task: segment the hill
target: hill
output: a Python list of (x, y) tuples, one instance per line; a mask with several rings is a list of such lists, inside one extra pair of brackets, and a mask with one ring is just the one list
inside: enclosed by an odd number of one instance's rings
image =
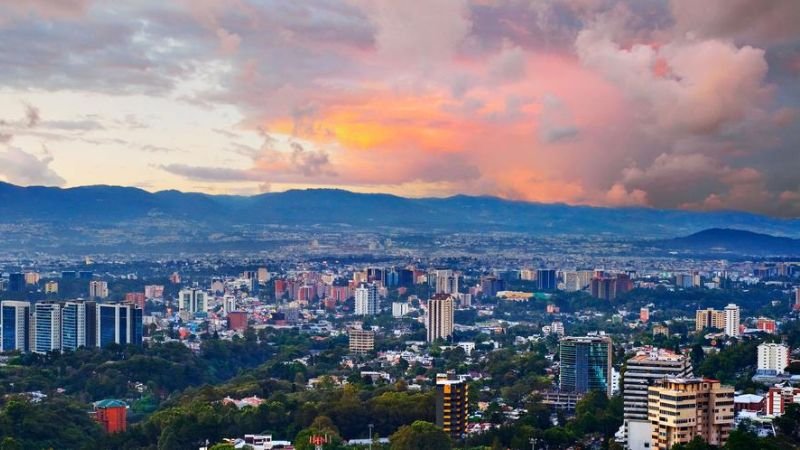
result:
[(679, 238), (662, 241), (657, 245), (663, 248), (678, 251), (684, 251), (714, 253), (730, 253), (756, 255), (800, 255), (800, 239), (795, 239), (737, 229), (725, 228), (712, 228)]
[(239, 234), (277, 229), (285, 230), (298, 229), (323, 232), (362, 231), (412, 233), (457, 233), (513, 232), (544, 236), (577, 235), (585, 237), (663, 239), (711, 228), (728, 227), (794, 237), (800, 236), (800, 220), (787, 220), (740, 212), (697, 212), (643, 208), (610, 208), (522, 202), (490, 197), (455, 196), (446, 198), (408, 198), (385, 194), (363, 194), (334, 189), (294, 190), (250, 196), (214, 195), (173, 191), (149, 192), (136, 188), (112, 186), (88, 186), (64, 189), (49, 187), (22, 187), (0, 182), (0, 247), (48, 243), (71, 239), (87, 245), (96, 242), (122, 242), (126, 239), (181, 242), (207, 241), (211, 236), (236, 230)]

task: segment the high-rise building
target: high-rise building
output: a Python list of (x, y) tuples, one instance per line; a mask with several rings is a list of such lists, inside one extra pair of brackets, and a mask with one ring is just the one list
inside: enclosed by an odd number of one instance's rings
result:
[(436, 294), (428, 301), (427, 310), (427, 338), (428, 342), (433, 342), (438, 339), (447, 339), (452, 335), (454, 328), (454, 301), (452, 296), (447, 294)]
[(104, 347), (110, 344), (115, 343), (123, 345), (128, 344), (138, 345), (142, 344), (143, 320), (142, 310), (130, 304), (96, 304), (97, 312), (97, 347)]
[(687, 378), (693, 376), (691, 360), (683, 355), (662, 349), (654, 348), (649, 348), (640, 351), (626, 362), (623, 385), (624, 413), (623, 435), (627, 450), (644, 450), (649, 449), (652, 436), (652, 428), (648, 416), (648, 388), (656, 382), (671, 377)]
[(590, 284), (591, 295), (596, 298), (608, 301), (616, 299), (617, 293), (617, 285), (615, 279), (611, 277), (601, 276), (603, 277), (596, 277), (592, 279)]
[(59, 285), (57, 281), (51, 281), (53, 280), (49, 281), (45, 284), (45, 294), (57, 294), (59, 290)]
[(642, 323), (646, 323), (649, 321), (650, 313), (649, 308), (647, 307), (643, 307), (641, 308), (640, 309), (640, 320)]
[(374, 331), (368, 330), (362, 330), (352, 329), (348, 331), (349, 343), (349, 348), (350, 352), (358, 354), (364, 354), (374, 350), (375, 335)]
[(734, 387), (721, 385), (717, 380), (693, 378), (668, 378), (648, 388), (648, 417), (652, 425), (651, 450), (669, 450), (676, 444), (687, 443), (698, 437), (712, 445), (721, 446), (726, 443), (734, 421)]
[(457, 294), (459, 291), (459, 275), (452, 270), (446, 269), (436, 270), (434, 274), (435, 288), (435, 294)]
[(204, 290), (196, 288), (187, 288), (179, 291), (179, 310), (194, 314), (200, 312), (206, 312), (208, 308), (208, 295)]
[(493, 276), (486, 276), (481, 278), (481, 292), (484, 297), (497, 297), (497, 292), (505, 290), (505, 284), (504, 280), (497, 278)]
[(712, 328), (721, 330), (725, 330), (725, 312), (709, 308), (702, 310), (696, 310), (696, 331), (701, 331), (707, 328)]
[(457, 378), (453, 372), (445, 374), (437, 374), (436, 383), (436, 424), (444, 430), (452, 439), (457, 440), (462, 438), (466, 432), (469, 413), (469, 403), (468, 386), (466, 382)]
[(24, 273), (10, 273), (9, 278), (8, 291), (13, 292), (23, 292), (26, 286), (25, 277)]
[(400, 318), (406, 315), (410, 311), (410, 306), (408, 302), (392, 302), (392, 316), (395, 318)]
[(108, 285), (106, 281), (98, 280), (94, 280), (89, 282), (89, 298), (94, 299), (103, 299), (108, 298)]
[(739, 307), (734, 304), (729, 304), (724, 308), (725, 320), (725, 326), (724, 328), (726, 336), (737, 337), (740, 335), (740, 311)]
[(30, 302), (20, 301), (2, 301), (0, 304), (0, 328), (2, 328), (2, 333), (0, 336), (0, 347), (4, 352), (17, 350), (22, 352), (26, 352), (30, 350), (30, 332), (31, 306)]
[(373, 283), (368, 284), (363, 282), (355, 291), (355, 314), (364, 316), (369, 315), (376, 315), (378, 312), (378, 292), (377, 285)]
[(97, 321), (96, 322), (97, 307), (95, 302), (77, 301), (68, 301), (63, 304), (61, 310), (61, 344), (63, 350), (75, 350), (80, 347), (92, 347), (96, 346)]
[(757, 374), (771, 376), (778, 375), (782, 375), (790, 362), (790, 352), (789, 347), (783, 344), (771, 343), (763, 343), (757, 346)]
[(33, 351), (37, 353), (45, 354), (52, 351), (61, 351), (61, 305), (53, 302), (39, 302), (34, 305), (34, 342)]
[(612, 342), (609, 336), (587, 336), (585, 337), (565, 337), (560, 340), (560, 387), (561, 391), (583, 393), (594, 390), (605, 392), (610, 397), (612, 393)]
[(552, 269), (538, 269), (537, 272), (537, 290), (555, 290), (557, 286), (556, 270)]

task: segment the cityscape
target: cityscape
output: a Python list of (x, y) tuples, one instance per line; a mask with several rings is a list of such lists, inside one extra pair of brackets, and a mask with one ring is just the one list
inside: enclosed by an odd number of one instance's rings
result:
[(108, 0), (0, 0), (0, 225), (0, 450), (800, 450), (800, 1), (791, 0), (185, 0), (117, 2)]

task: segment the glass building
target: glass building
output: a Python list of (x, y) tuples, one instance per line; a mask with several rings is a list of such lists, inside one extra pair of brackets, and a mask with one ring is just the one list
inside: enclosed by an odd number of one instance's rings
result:
[(22, 301), (3, 301), (0, 304), (0, 327), (3, 331), (0, 334), (0, 347), (4, 352), (18, 350), (24, 352), (30, 351), (30, 303)]
[(612, 340), (606, 336), (588, 336), (584, 337), (565, 337), (560, 340), (560, 387), (561, 391), (583, 393), (594, 390), (603, 391), (610, 397), (612, 392), (611, 376), (612, 368)]

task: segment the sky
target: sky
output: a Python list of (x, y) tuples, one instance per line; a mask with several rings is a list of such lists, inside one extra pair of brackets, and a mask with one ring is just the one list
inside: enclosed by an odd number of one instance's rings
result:
[(411, 196), (487, 195), (537, 202), (709, 210), (734, 209), (784, 217), (800, 217), (800, 1), (794, 0), (402, 0), (230, 0), (121, 1), (63, 0), (0, 0), (0, 180), (22, 185), (74, 186), (100, 184), (135, 186), (151, 191), (168, 189), (246, 195), (297, 188), (328, 187)]

